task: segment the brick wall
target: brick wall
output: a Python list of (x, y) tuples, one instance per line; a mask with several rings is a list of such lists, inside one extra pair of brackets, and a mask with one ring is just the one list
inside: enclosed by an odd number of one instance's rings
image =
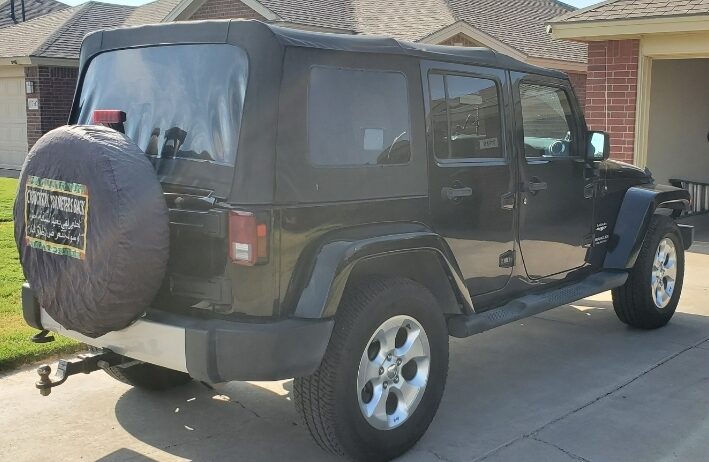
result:
[(585, 73), (577, 73), (567, 72), (581, 109), (584, 110), (586, 101), (586, 85), (587, 77)]
[(208, 0), (188, 19), (193, 20), (218, 19), (227, 19), (231, 18), (246, 19), (253, 19), (264, 20), (264, 18), (239, 0)]
[(632, 163), (635, 135), (635, 129), (639, 51), (639, 40), (624, 40), (618, 41), (589, 42), (588, 63), (588, 71), (586, 87), (586, 118), (590, 128), (609, 132), (611, 139), (611, 156), (616, 159)]
[(74, 94), (78, 71), (77, 67), (34, 66), (25, 68), (25, 80), (33, 82), (33, 93), (26, 96), (30, 98), (37, 98), (39, 102), (39, 109), (33, 110), (27, 109), (27, 131), (28, 145), (30, 149), (38, 139), (45, 133), (56, 127), (66, 124), (68, 119)]

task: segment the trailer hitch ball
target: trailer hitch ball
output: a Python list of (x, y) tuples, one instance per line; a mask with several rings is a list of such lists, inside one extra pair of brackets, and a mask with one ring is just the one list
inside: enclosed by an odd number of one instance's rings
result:
[(40, 379), (34, 384), (42, 396), (47, 396), (51, 393), (51, 389), (64, 383), (69, 376), (81, 373), (88, 374), (96, 370), (109, 368), (123, 363), (123, 358), (110, 350), (104, 349), (99, 352), (80, 354), (76, 358), (68, 360), (60, 360), (57, 366), (57, 370), (54, 381), (49, 377), (52, 371), (50, 366), (46, 365), (40, 366), (37, 370)]
[(51, 392), (51, 379), (48, 377), (51, 373), (51, 367), (47, 365), (43, 365), (37, 368), (37, 372), (40, 378), (36, 383), (36, 387), (39, 389), (41, 396), (48, 396)]

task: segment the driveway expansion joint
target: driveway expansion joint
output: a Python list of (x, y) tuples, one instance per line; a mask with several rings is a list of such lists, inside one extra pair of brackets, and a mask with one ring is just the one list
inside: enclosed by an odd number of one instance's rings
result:
[(582, 462), (591, 462), (590, 460), (580, 456), (557, 445), (548, 441), (542, 439), (535, 435), (529, 437), (535, 441), (542, 443), (556, 449), (569, 457), (574, 460)]
[(445, 457), (430, 449), (425, 451), (432, 455), (438, 460), (445, 462), (453, 462), (453, 460)]

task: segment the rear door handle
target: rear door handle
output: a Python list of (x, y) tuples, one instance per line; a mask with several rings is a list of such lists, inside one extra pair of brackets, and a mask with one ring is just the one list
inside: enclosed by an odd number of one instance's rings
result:
[(472, 188), (468, 187), (455, 188), (447, 187), (443, 187), (441, 191), (443, 199), (446, 199), (455, 201), (459, 200), (463, 197), (472, 196)]

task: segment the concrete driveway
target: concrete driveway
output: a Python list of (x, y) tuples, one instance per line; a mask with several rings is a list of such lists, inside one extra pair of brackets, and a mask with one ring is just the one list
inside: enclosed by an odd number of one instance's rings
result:
[[(708, 460), (709, 451), (709, 256), (691, 252), (687, 257), (688, 271), (680, 310), (666, 328), (649, 332), (630, 329), (616, 320), (608, 293), (467, 339), (451, 341), (451, 365), (446, 392), (436, 419), (419, 444), (402, 461), (621, 461)], [(27, 369), (0, 378), (0, 452), (4, 460), (22, 461), (55, 460), (146, 461), (201, 460), (276, 460), (307, 461), (332, 460), (315, 446), (298, 420), (290, 399), (291, 383), (230, 383), (213, 392), (196, 382), (164, 394), (151, 394), (125, 386), (100, 373), (74, 377), (43, 399), (33, 387), (35, 371)]]

